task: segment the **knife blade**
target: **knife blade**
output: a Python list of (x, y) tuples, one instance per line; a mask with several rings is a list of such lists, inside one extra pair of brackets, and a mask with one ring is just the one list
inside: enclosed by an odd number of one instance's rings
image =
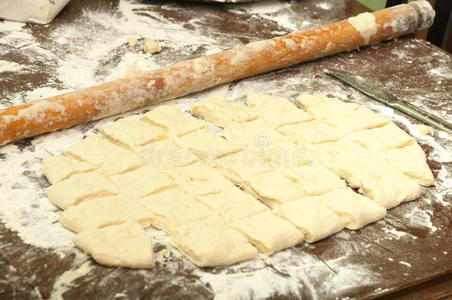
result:
[(365, 94), (378, 101), (388, 106), (398, 110), (422, 122), (449, 133), (452, 134), (452, 124), (441, 118), (418, 107), (389, 93), (379, 86), (367, 79), (347, 71), (330, 68), (325, 68), (324, 72), (341, 80)]

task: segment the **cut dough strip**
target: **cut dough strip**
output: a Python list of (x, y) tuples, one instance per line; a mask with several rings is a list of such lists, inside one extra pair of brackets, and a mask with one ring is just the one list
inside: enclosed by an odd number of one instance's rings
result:
[(314, 95), (301, 93), (297, 99), (297, 102), (308, 112), (314, 115), (315, 119), (320, 119), (318, 120), (327, 119), (333, 117), (338, 117), (347, 115), (356, 110), (360, 107), (358, 104), (354, 103), (345, 102), (338, 99), (319, 95)]
[(72, 157), (64, 156), (50, 156), (43, 159), (42, 166), (42, 171), (45, 176), (52, 185), (60, 181), (68, 178), (75, 174), (80, 173), (92, 171), (98, 168), (101, 165), (97, 164), (89, 163), (78, 160)]
[(223, 134), (228, 140), (240, 145), (247, 146), (253, 148), (263, 148), (271, 144), (283, 141), (284, 137), (265, 122), (261, 118), (253, 121), (247, 122), (237, 123), (226, 126), (223, 131)]

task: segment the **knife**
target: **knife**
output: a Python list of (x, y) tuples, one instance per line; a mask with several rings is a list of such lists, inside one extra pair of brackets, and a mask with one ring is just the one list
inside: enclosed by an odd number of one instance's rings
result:
[(432, 126), (438, 129), (443, 130), (452, 135), (452, 124), (443, 119), (432, 114), (404, 100), (399, 99), (395, 96), (385, 91), (384, 89), (367, 79), (350, 72), (329, 68), (325, 68), (324, 72), (341, 80), (365, 94), (390, 107), (398, 110), (424, 123)]

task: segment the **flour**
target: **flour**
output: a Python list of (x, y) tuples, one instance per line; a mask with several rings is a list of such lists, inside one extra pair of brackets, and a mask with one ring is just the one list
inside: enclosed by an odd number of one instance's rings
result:
[(0, 60), (0, 73), (7, 72), (17, 72), (22, 70), (23, 68), (24, 67), (16, 63), (3, 60)]

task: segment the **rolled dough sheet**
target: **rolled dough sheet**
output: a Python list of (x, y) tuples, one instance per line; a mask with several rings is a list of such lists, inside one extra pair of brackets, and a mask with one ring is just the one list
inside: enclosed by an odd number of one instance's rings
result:
[(206, 124), (201, 121), (194, 118), (186, 115), (176, 107), (168, 105), (162, 105), (143, 115), (142, 119), (152, 124), (159, 126), (169, 133), (176, 136), (180, 136), (200, 129), (206, 127)]
[(216, 170), (201, 163), (198, 163), (187, 166), (168, 170), (167, 172), (184, 191), (191, 195), (196, 196), (205, 195), (213, 193), (217, 193), (233, 185), (230, 181), (225, 178)]
[(389, 163), (401, 172), (410, 177), (414, 179), (420, 184), (425, 186), (429, 186), (434, 184), (434, 177), (427, 163), (425, 154), (421, 147), (416, 143), (411, 144), (401, 148), (397, 148), (386, 151), (382, 153), (382, 157)]
[(300, 94), (296, 101), (307, 111), (312, 114), (315, 118), (320, 120), (334, 117), (338, 117), (347, 115), (357, 110), (360, 106), (355, 103), (345, 102), (338, 99), (319, 95), (305, 94)]
[(289, 124), (295, 124), (312, 120), (314, 119), (313, 115), (298, 108), (291, 102), (284, 98), (263, 94), (248, 94), (246, 100), (248, 106), (255, 109), (265, 121), (268, 124), (272, 127), (277, 128)]
[(151, 143), (140, 148), (139, 153), (139, 157), (144, 161), (152, 164), (159, 169), (164, 170), (172, 169), (173, 168), (186, 166), (194, 163), (199, 161), (198, 157), (188, 150), (182, 149), (175, 144), (171, 139), (167, 139), (160, 141)]
[(110, 179), (115, 182), (121, 193), (128, 195), (133, 198), (141, 198), (168, 188), (175, 186), (175, 182), (167, 175), (153, 166), (153, 165), (149, 163), (132, 171), (111, 177)]
[(99, 168), (100, 164), (89, 163), (78, 160), (72, 157), (66, 156), (50, 156), (43, 159), (42, 164), (42, 171), (45, 176), (52, 185), (60, 181), (68, 178), (75, 174), (87, 172), (92, 171)]
[(108, 176), (119, 174), (139, 167), (144, 164), (137, 154), (127, 150), (108, 141), (106, 139), (95, 136), (91, 136), (86, 138), (77, 144), (70, 146), (65, 153), (70, 156), (76, 157), (78, 159), (94, 164), (101, 164), (100, 171), (103, 172)]
[(220, 127), (224, 127), (230, 124), (255, 120), (259, 117), (258, 113), (246, 106), (237, 104), (229, 101), (225, 98), (219, 95), (214, 95), (203, 99), (191, 106), (191, 113), (195, 116), (200, 117)]
[(151, 268), (155, 265), (152, 241), (150, 237), (146, 234), (141, 226), (137, 222), (129, 221), (119, 225), (111, 226), (99, 229), (92, 229), (81, 232), (73, 240), (76, 245), (84, 251), (92, 256), (98, 263), (109, 266), (135, 268)]
[(137, 116), (132, 116), (123, 118), (113, 123), (103, 127), (100, 131), (104, 136), (112, 141), (133, 151), (137, 151), (139, 147), (152, 142), (165, 139), (167, 138), (166, 134), (160, 127), (152, 125), (139, 119)]
[(188, 195), (179, 189), (169, 189), (138, 200), (140, 204), (144, 206), (153, 214), (152, 225), (157, 228), (165, 231), (170, 234), (174, 231), (176, 226), (189, 222), (206, 218), (212, 214), (211, 210), (206, 206)]
[(109, 196), (111, 197), (98, 198), (83, 202), (78, 205), (70, 207), (62, 213), (59, 220), (61, 224), (70, 230), (78, 233), (86, 230), (100, 228), (108, 226), (120, 224), (130, 220), (137, 221), (142, 227), (147, 227), (151, 224), (152, 214), (143, 206), (135, 200), (125, 196)]
[(190, 260), (195, 264), (200, 267), (225, 265), (229, 265), (254, 258), (257, 254), (257, 249), (251, 245), (245, 235), (234, 229), (227, 226), (222, 219), (217, 216), (213, 216), (208, 218), (194, 222), (186, 223), (178, 227), (175, 232), (171, 235), (171, 243), (185, 255)]
[(241, 151), (242, 147), (234, 144), (234, 143), (214, 134), (207, 130), (198, 130), (198, 131), (191, 133), (185, 135), (179, 138), (174, 139), (175, 143), (181, 148), (190, 150), (202, 160), (205, 162), (208, 162), (226, 155), (232, 154)]
[(113, 195), (117, 195), (119, 191), (115, 183), (97, 172), (91, 172), (89, 173), (84, 173), (76, 174), (69, 178), (59, 182), (49, 187), (46, 192), (50, 202), (51, 202), (60, 208), (64, 210), (83, 201), (86, 201), (91, 199)]
[(331, 210), (322, 204), (318, 196), (316, 197), (306, 197), (284, 203), (275, 210), (278, 215), (287, 220), (304, 233), (305, 240), (311, 243), (325, 238), (342, 230), (345, 226), (344, 221)]
[(321, 120), (314, 120), (312, 121), (290, 125), (284, 125), (277, 130), (293, 142), (300, 145), (317, 144), (327, 142), (336, 141), (341, 138), (344, 134), (341, 130), (334, 126), (328, 124)]
[(339, 189), (323, 194), (319, 197), (322, 204), (330, 209), (343, 219), (346, 225), (345, 227), (352, 230), (360, 229), (366, 225), (384, 218), (386, 214), (386, 209), (382, 206), (371, 200), (357, 193), (350, 189)]
[(249, 240), (259, 251), (269, 255), (281, 250), (292, 247), (302, 242), (304, 237), (304, 234), (287, 221), (277, 216), (269, 211), (267, 211), (262, 213), (238, 220), (230, 225), (242, 233), (249, 238)]
[(240, 123), (231, 124), (225, 127), (223, 131), (223, 135), (229, 140), (237, 144), (246, 146), (254, 148), (263, 148), (271, 144), (283, 141), (284, 137), (265, 122), (261, 118), (253, 121)]

